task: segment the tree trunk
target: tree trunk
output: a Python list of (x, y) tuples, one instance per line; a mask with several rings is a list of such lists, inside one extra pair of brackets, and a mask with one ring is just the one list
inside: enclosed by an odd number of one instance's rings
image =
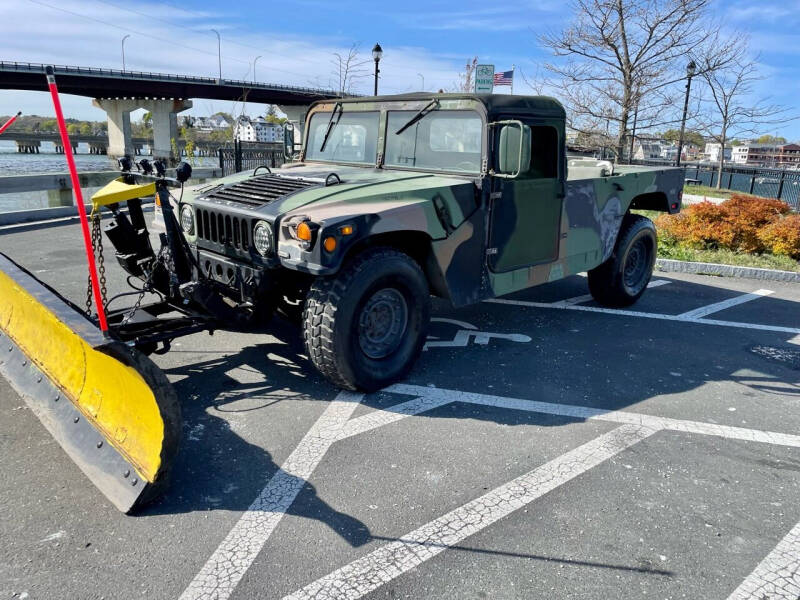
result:
[(723, 125), (722, 132), (720, 138), (721, 142), (721, 146), (717, 170), (717, 176), (716, 189), (721, 189), (721, 184), (724, 162), (726, 138), (727, 131), (725, 125)]

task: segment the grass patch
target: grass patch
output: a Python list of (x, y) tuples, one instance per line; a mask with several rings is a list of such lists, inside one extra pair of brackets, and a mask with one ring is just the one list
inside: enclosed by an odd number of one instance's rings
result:
[(760, 268), (775, 269), (789, 271), (800, 272), (800, 262), (787, 256), (768, 254), (750, 254), (723, 249), (695, 249), (680, 245), (669, 245), (660, 240), (658, 251), (658, 258), (695, 262), (701, 262)]
[(684, 185), (684, 194), (690, 194), (717, 198), (728, 199), (733, 192), (732, 191), (723, 189), (719, 190), (713, 187), (693, 185)]

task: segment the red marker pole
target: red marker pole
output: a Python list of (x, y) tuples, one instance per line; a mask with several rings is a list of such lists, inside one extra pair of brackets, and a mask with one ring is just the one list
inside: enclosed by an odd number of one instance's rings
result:
[(47, 80), (55, 111), (63, 148), (67, 162), (82, 229), (90, 276), (100, 327), (104, 334), (109, 331), (104, 308), (102, 304), (96, 265), (82, 193), (72, 151), (72, 146), (70, 142), (61, 106), (55, 79), (53, 67), (49, 65), (46, 69)]
[(2, 134), (22, 113), (20, 110), (16, 115), (12, 116), (8, 121), (1, 126), (0, 127), (0, 134)]

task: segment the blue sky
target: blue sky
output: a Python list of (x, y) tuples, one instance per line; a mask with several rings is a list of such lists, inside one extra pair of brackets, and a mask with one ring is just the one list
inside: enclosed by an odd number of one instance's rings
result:
[[(203, 75), (217, 74), (216, 36), (208, 30), (215, 27), (222, 34), (223, 76), (230, 78), (252, 78), (252, 61), (258, 55), (257, 78), (262, 81), (328, 86), (332, 79), (332, 53), (343, 52), (357, 42), (365, 59), (377, 40), (383, 47), (381, 92), (392, 93), (421, 89), (423, 76), (427, 90), (451, 87), (467, 59), (473, 55), (503, 71), (515, 64), (528, 77), (535, 78), (548, 54), (537, 45), (536, 33), (563, 28), (572, 15), (569, 3), (562, 0), (512, 1), (491, 4), (484, 1), (389, 2), (305, 0), (277, 2), (243, 0), (235, 3), (204, 0), (190, 2), (147, 0), (0, 0), (0, 21), (3, 25), (0, 58), (12, 60), (120, 68), (120, 39), (127, 34), (126, 57), (128, 69)], [(748, 33), (753, 51), (760, 54), (760, 70), (766, 79), (758, 84), (757, 92), (800, 113), (800, 0), (715, 0), (713, 11), (727, 30)], [(46, 94), (0, 90), (0, 115), (22, 110), (27, 113), (53, 114)], [(65, 112), (79, 118), (102, 119), (103, 113), (91, 107), (89, 98), (64, 97)], [(216, 110), (241, 111), (230, 103), (197, 99), (191, 114), (207, 114)], [(777, 127), (786, 138), (800, 140), (800, 121)], [(356, 88), (368, 93), (372, 80), (365, 77)], [(514, 93), (524, 93), (527, 88), (520, 79)], [(260, 107), (248, 106), (250, 114)]]

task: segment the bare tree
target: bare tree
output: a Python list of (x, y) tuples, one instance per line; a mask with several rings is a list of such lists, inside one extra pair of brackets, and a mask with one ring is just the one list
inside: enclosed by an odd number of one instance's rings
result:
[(468, 59), (466, 63), (464, 72), (458, 74), (458, 81), (451, 86), (451, 90), (455, 92), (461, 92), (472, 93), (474, 90), (474, 79), (475, 73), (478, 63), (478, 57), (476, 56), (470, 60)]
[(757, 74), (758, 57), (750, 55), (748, 38), (740, 34), (735, 36), (735, 42), (730, 50), (730, 59), (724, 68), (708, 69), (706, 65), (701, 65), (701, 78), (705, 85), (707, 96), (704, 100), (707, 110), (698, 120), (698, 128), (708, 137), (720, 144), (720, 150), (717, 168), (717, 189), (721, 187), (722, 172), (724, 165), (725, 147), (729, 139), (758, 133), (759, 127), (770, 124), (784, 123), (794, 119), (784, 107), (770, 103), (768, 98), (753, 98), (753, 87), (756, 82), (764, 78)]
[(352, 88), (356, 81), (370, 75), (365, 66), (373, 61), (366, 59), (361, 59), (359, 53), (358, 43), (354, 43), (349, 49), (346, 55), (339, 53), (333, 53), (333, 58), (331, 62), (334, 68), (332, 72), (332, 78), (336, 85), (336, 89), (341, 95), (352, 94)]
[[(685, 67), (700, 41), (708, 37), (708, 24), (705, 18), (709, 0), (573, 0), (575, 15), (571, 24), (562, 31), (539, 36), (540, 44), (552, 51), (557, 60), (545, 65), (550, 76), (546, 86), (562, 99), (568, 112), (568, 126), (581, 133), (604, 136), (618, 159), (622, 158), (623, 148), (633, 114), (637, 110), (638, 127), (645, 130), (675, 123), (680, 112), (680, 93), (676, 85), (685, 75)], [(715, 64), (716, 59), (710, 58), (707, 64)]]

